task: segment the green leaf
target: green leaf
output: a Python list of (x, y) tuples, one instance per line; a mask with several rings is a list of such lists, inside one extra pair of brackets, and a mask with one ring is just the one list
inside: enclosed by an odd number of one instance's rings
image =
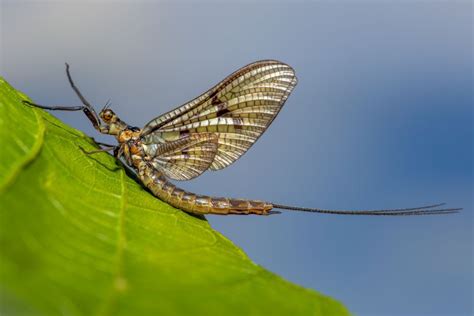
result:
[(113, 157), (105, 153), (86, 156), (80, 149), (91, 150), (98, 148), (91, 138), (61, 122), (45, 111), (24, 105), (21, 100), (28, 99), (0, 77), (0, 314), (8, 315), (221, 315), (349, 315), (344, 306), (328, 297), (292, 284), (252, 262), (238, 247), (210, 227), (207, 221), (191, 216), (160, 201), (145, 190), (119, 167)]

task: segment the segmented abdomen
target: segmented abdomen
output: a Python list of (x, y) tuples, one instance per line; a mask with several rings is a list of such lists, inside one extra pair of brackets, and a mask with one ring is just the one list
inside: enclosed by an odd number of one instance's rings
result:
[(212, 197), (200, 195), (185, 191), (177, 187), (171, 183), (160, 173), (153, 167), (142, 161), (138, 167), (138, 174), (140, 179), (146, 187), (150, 189), (154, 195), (169, 204), (175, 207), (190, 213), (201, 214), (250, 214), (267, 215), (273, 207), (270, 203), (261, 201)]

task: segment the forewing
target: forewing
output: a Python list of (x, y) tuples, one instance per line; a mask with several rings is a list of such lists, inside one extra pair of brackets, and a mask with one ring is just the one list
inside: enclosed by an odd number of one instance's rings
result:
[(267, 60), (253, 63), (244, 67), (232, 74), (205, 93), (193, 100), (149, 122), (142, 130), (142, 137), (145, 144), (160, 143), (174, 141), (189, 135), (204, 133), (211, 133), (216, 135), (217, 141), (217, 151), (213, 161), (209, 167), (213, 170), (219, 170), (231, 164), (248, 150), (268, 127), (280, 110), (297, 82), (294, 71), (290, 66), (277, 61)]
[(144, 146), (145, 150), (153, 156), (151, 162), (153, 166), (170, 178), (176, 180), (188, 180), (196, 177), (209, 168), (212, 163), (217, 152), (217, 148), (218, 144), (216, 135), (209, 133), (200, 133), (186, 136), (174, 141), (168, 142), (160, 145), (154, 144), (155, 145)]

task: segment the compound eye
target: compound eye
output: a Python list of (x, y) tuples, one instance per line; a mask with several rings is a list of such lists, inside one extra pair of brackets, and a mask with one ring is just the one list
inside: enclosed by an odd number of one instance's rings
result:
[(113, 112), (110, 110), (108, 109), (102, 112), (102, 118), (107, 122), (111, 120), (113, 116)]

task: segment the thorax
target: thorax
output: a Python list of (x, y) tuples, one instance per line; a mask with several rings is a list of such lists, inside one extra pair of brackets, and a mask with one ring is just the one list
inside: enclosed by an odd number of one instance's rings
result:
[(135, 128), (133, 129), (126, 129), (120, 132), (116, 137), (119, 143), (119, 148), (117, 154), (118, 158), (119, 157), (123, 156), (128, 165), (132, 167), (138, 168), (139, 164), (145, 159), (145, 153), (142, 142), (140, 138), (140, 130)]

